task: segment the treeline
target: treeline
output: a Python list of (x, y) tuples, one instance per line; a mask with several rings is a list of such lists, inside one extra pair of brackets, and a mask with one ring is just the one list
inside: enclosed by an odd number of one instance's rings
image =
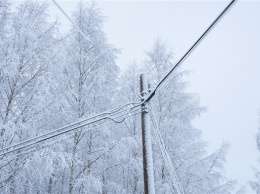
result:
[[(88, 3), (80, 2), (71, 16), (74, 24), (78, 26), (85, 35), (83, 36), (73, 25), (65, 37), (60, 35), (58, 21), (48, 22), (48, 2), (25, 1), (12, 11), (11, 1), (1, 0), (0, 7), (0, 150), (5, 148), (51, 131), (79, 120), (113, 108), (119, 107), (129, 102), (140, 102), (139, 91), (139, 75), (143, 72), (147, 72), (152, 85), (156, 85), (173, 65), (173, 53), (161, 39), (157, 38), (152, 47), (145, 55), (145, 61), (141, 63), (133, 62), (128, 64), (128, 68), (124, 73), (120, 72), (116, 59), (120, 53), (118, 49), (109, 43), (103, 30), (104, 17), (95, 2)], [(71, 193), (100, 193), (104, 194), (113, 193), (143, 193), (142, 155), (140, 114), (132, 114), (120, 123), (107, 120), (90, 125), (78, 128), (71, 132), (37, 144), (29, 149), (22, 149), (0, 156), (0, 193), (24, 194), (49, 193), (58, 194)], [(205, 149), (206, 143), (201, 140), (201, 131), (192, 126), (192, 120), (204, 112), (205, 108), (201, 106), (197, 95), (186, 92), (187, 83), (182, 80), (183, 76), (189, 72), (180, 70), (173, 73), (170, 78), (157, 93), (150, 104), (150, 110), (155, 118), (152, 124), (152, 128), (158, 127), (172, 161), (181, 186), (185, 194), (226, 194), (233, 193), (235, 182), (227, 179), (224, 173), (224, 164), (227, 145), (223, 144), (215, 153), (207, 154)], [(156, 138), (153, 138), (153, 153), (156, 193), (176, 193), (170, 174), (160, 150)]]

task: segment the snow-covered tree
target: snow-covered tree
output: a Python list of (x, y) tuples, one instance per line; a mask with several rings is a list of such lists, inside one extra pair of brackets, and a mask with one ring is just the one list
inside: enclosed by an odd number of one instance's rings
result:
[[(48, 2), (24, 1), (18, 8), (12, 12), (10, 1), (2, 0), (0, 5), (0, 150), (7, 147), (57, 128), (115, 107), (119, 107), (129, 102), (140, 102), (139, 80), (141, 72), (148, 72), (152, 87), (156, 85), (165, 75), (173, 65), (173, 54), (164, 42), (157, 38), (150, 51), (146, 53), (146, 58), (143, 66), (133, 61), (122, 75), (116, 64), (117, 50), (109, 43), (103, 30), (104, 17), (95, 2), (80, 2), (72, 16), (73, 24), (67, 36), (59, 39), (57, 22), (51, 23), (47, 22), (48, 14)], [(27, 149), (22, 149), (0, 157), (0, 193), (7, 193), (31, 194), (40, 193), (100, 193), (104, 194), (117, 193), (143, 193), (143, 184), (140, 109), (137, 108), (124, 119), (115, 122), (103, 120), (97, 123), (78, 128), (61, 136), (34, 145), (28, 154), (23, 153)], [(187, 83), (181, 79), (189, 72), (177, 70), (170, 77), (156, 93), (150, 103), (150, 111), (155, 118), (153, 129), (157, 126), (161, 134), (178, 176), (185, 193), (198, 193), (229, 194), (233, 187), (233, 182), (226, 179), (224, 175), (224, 164), (227, 145), (223, 144), (216, 152), (208, 155), (205, 150), (206, 143), (201, 140), (201, 131), (192, 126), (192, 121), (206, 109), (200, 105), (197, 95), (186, 92)], [(156, 193), (175, 193), (169, 171), (161, 154), (154, 133), (153, 142)]]
[[(117, 137), (114, 137), (120, 142), (116, 154), (120, 153), (120, 158), (115, 159), (116, 163), (121, 165), (116, 168), (114, 168), (109, 171), (110, 175), (108, 175), (109, 180), (113, 180), (117, 183), (119, 183), (124, 190), (125, 193), (143, 193), (143, 175), (142, 168), (143, 170), (142, 155), (142, 144), (140, 114), (140, 109), (138, 108), (132, 113), (120, 124), (115, 128)], [(120, 93), (119, 97), (121, 105), (131, 102), (141, 102), (140, 93), (140, 75), (141, 71), (140, 66), (136, 61), (130, 63), (121, 78)], [(115, 176), (111, 173), (113, 172), (116, 173)]]
[[(253, 169), (255, 173), (255, 179), (257, 179), (253, 181), (249, 181), (250, 184), (253, 190), (258, 194), (260, 194), (260, 173), (258, 169), (255, 168)], [(256, 136), (257, 149), (260, 151), (260, 111), (258, 112), (259, 120), (259, 125), (258, 129), (259, 131)]]
[[(167, 151), (172, 159), (177, 175), (185, 193), (230, 193), (233, 187), (233, 181), (226, 181), (223, 170), (225, 158), (226, 146), (224, 145), (215, 153), (207, 156), (205, 149), (206, 144), (201, 139), (201, 131), (192, 126), (192, 120), (201, 114), (206, 109), (200, 106), (197, 95), (185, 92), (188, 83), (182, 81), (183, 76), (189, 72), (184, 71), (176, 70), (156, 93), (151, 103), (153, 113), (156, 119), (157, 126), (164, 140)], [(145, 67), (150, 71), (151, 82), (154, 86), (160, 81), (173, 66), (173, 54), (166, 44), (158, 38), (155, 42), (151, 50), (147, 53), (147, 57), (145, 63)], [(159, 150), (157, 142), (154, 142), (154, 158), (156, 185), (156, 189), (157, 193), (174, 193), (165, 160), (158, 154)]]
[(6, 36), (7, 31), (8, 33), (8, 25), (10, 18), (10, 13), (11, 15), (10, 11), (11, 5), (10, 1), (6, 0), (2, 0), (0, 3), (0, 27), (1, 25), (0, 32), (0, 38), (1, 44), (3, 40)]
[[(63, 111), (65, 112), (64, 117), (67, 123), (72, 122), (81, 118), (85, 118), (94, 114), (111, 108), (113, 103), (116, 89), (116, 73), (117, 67), (115, 62), (117, 51), (113, 46), (108, 43), (102, 28), (103, 26), (104, 18), (94, 2), (86, 3), (80, 2), (72, 18), (74, 24), (78, 26), (83, 33), (79, 32), (73, 25), (70, 31), (71, 35), (66, 45), (66, 60), (63, 75), (63, 87), (64, 98)], [(71, 154), (69, 174), (68, 193), (89, 192), (100, 192), (101, 189), (100, 184), (91, 184), (92, 181), (98, 182), (101, 181), (92, 175), (95, 171), (100, 170), (96, 167), (97, 162), (91, 163), (101, 153), (96, 151), (103, 149), (107, 146), (109, 137), (109, 127), (100, 127), (90, 126), (91, 130), (86, 127), (82, 127), (75, 130), (73, 139), (70, 143), (68, 150)], [(102, 166), (101, 161), (98, 165)], [(86, 184), (90, 186), (88, 188)]]
[[(56, 53), (53, 46), (55, 43), (54, 34), (57, 28), (56, 23), (50, 24), (47, 21), (47, 8), (48, 6), (46, 2), (40, 3), (41, 2), (26, 1), (19, 6), (16, 12), (11, 14), (5, 11), (1, 12), (1, 23), (8, 16), (7, 24), (8, 29), (4, 33), (4, 37), (1, 41), (0, 58), (0, 111), (0, 139), (1, 137), (0, 147), (3, 148), (37, 135), (42, 130), (43, 124), (40, 122), (42, 118), (42, 114), (47, 107), (49, 102), (48, 95), (48, 91), (50, 79), (49, 67), (52, 63)], [(5, 173), (1, 173), (0, 178), (2, 192), (20, 193), (18, 186), (22, 188), (26, 181), (21, 182), (21, 172), (26, 162), (26, 158), (19, 156), (20, 150), (1, 158), (6, 162), (1, 162), (1, 168), (3, 168)], [(12, 161), (6, 161), (10, 156), (14, 156)], [(2, 4), (6, 1), (0, 2)]]

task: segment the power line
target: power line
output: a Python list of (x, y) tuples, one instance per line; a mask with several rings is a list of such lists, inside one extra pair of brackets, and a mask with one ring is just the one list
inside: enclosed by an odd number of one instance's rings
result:
[[(133, 104), (131, 103), (129, 103), (117, 109), (108, 111), (85, 119), (80, 120), (76, 122), (62, 127), (57, 129), (41, 135), (35, 137), (18, 143), (2, 149), (0, 152), (2, 152), (9, 149), (16, 147), (22, 144), (28, 143), (39, 138), (45, 137), (46, 136), (51, 135), (55, 133), (70, 127), (77, 126), (79, 124), (95, 118), (104, 115), (108, 115), (112, 114), (119, 113), (126, 111), (127, 110), (120, 110), (127, 106)], [(135, 103), (135, 102), (133, 103), (134, 105)], [(134, 106), (133, 108), (135, 108)], [(117, 112), (118, 111), (120, 112)]]
[[(131, 88), (134, 92), (134, 89), (126, 80), (120, 73), (119, 71), (112, 66), (115, 70), (116, 72), (121, 78), (126, 85), (130, 87), (130, 90)], [(141, 99), (142, 98), (140, 94), (136, 93), (137, 96)]]
[[(22, 144), (18, 144), (21, 145), (21, 146), (5, 152), (1, 153), (0, 156), (2, 156), (18, 150), (28, 147), (33, 146), (35, 144), (37, 144), (45, 141), (49, 139), (51, 139), (57, 136), (59, 136), (63, 134), (67, 133), (74, 130), (75, 129), (91, 124), (92, 124), (99, 121), (106, 119), (115, 120), (117, 118), (119, 118), (123, 116), (132, 116), (141, 112), (138, 110), (139, 112), (137, 113), (135, 112), (131, 115), (128, 114), (130, 113), (126, 113), (119, 115), (116, 117), (115, 118), (105, 117), (92, 121), (88, 123), (84, 123), (78, 126), (70, 128), (57, 134), (55, 134), (51, 136), (42, 138), (43, 139), (39, 139), (34, 142), (23, 145)], [(125, 119), (122, 120), (122, 121), (123, 122)]]
[[(121, 121), (117, 121), (110, 118), (111, 117), (106, 117), (89, 123), (78, 125), (80, 126), (74, 126), (83, 122), (87, 122), (86, 121), (97, 117), (106, 114), (118, 113), (120, 112), (119, 110), (123, 108), (127, 105), (124, 105), (124, 106), (118, 109), (114, 110), (114, 112), (102, 113), (90, 118), (82, 120), (77, 122), (63, 127), (45, 134), (41, 135), (31, 139), (27, 140), (24, 141), (14, 145), (12, 145), (1, 150), (0, 151), (1, 152), (27, 143), (28, 144), (18, 148), (13, 149), (0, 154), (0, 156), (17, 150), (28, 146), (35, 143), (28, 143), (40, 138), (44, 138), (36, 141), (38, 142), (38, 143), (45, 140), (62, 134), (80, 127), (83, 126), (105, 119), (110, 119), (114, 121), (115, 122), (122, 122), (126, 119), (125, 118)], [(93, 47), (95, 45), (90, 41), (85, 33), (76, 25), (75, 24), (66, 13), (59, 5), (55, 0), (52, 0), (52, 1), (58, 8), (81, 34), (86, 40), (90, 42)], [(136, 106), (133, 107), (130, 111), (134, 108), (140, 105), (140, 102), (138, 102)], [(63, 131), (61, 131), (65, 129), (69, 127), (73, 127), (74, 128), (70, 129)], [(116, 72), (123, 78), (123, 77), (117, 70)], [(55, 133), (58, 132), (58, 134), (52, 135), (51, 134)], [(44, 136), (49, 136), (47, 135), (51, 135), (50, 137), (46, 137)], [(103, 56), (104, 54), (100, 55)], [(127, 106), (129, 104), (128, 102)]]
[(7, 157), (0, 161), (2, 163), (10, 162), (11, 161), (15, 159), (18, 159), (16, 158), (23, 155), (27, 155), (33, 152), (35, 152), (39, 150), (43, 149), (48, 146), (50, 146), (58, 142), (60, 142), (64, 140), (68, 139), (74, 136), (73, 134), (70, 135), (64, 138), (55, 140), (55, 141), (49, 143), (44, 145), (41, 147), (40, 148), (34, 147), (23, 152), (21, 152), (13, 156)]
[[(119, 123), (125, 121), (126, 117), (121, 120), (114, 120), (116, 119), (111, 117), (116, 115), (116, 114), (124, 112), (128, 110), (128, 112), (120, 115), (117, 117), (128, 116), (133, 111), (133, 106), (125, 110), (121, 110), (124, 106), (120, 108), (113, 111), (115, 112), (103, 113), (99, 114), (93, 117), (86, 119), (82, 121), (71, 124), (50, 132), (28, 140), (22, 142), (8, 147), (0, 150), (0, 156), (4, 156), (9, 153), (28, 147), (29, 147), (55, 137), (69, 132), (80, 127), (86, 126), (105, 119), (109, 119), (115, 122)], [(214, 21), (200, 37), (191, 47), (166, 75), (157, 85), (154, 90), (150, 94), (149, 96), (140, 103), (135, 103), (138, 104), (134, 106), (134, 108), (138, 106), (148, 102), (155, 94), (155, 93), (167, 79), (170, 75), (187, 57), (196, 47), (203, 39), (216, 24), (219, 20), (229, 9), (237, 0), (232, 0), (229, 4)], [(173, 182), (178, 193), (184, 194), (183, 192), (173, 165), (167, 152), (162, 140), (159, 129), (155, 126), (155, 133), (157, 136), (162, 154), (168, 166)], [(57, 3), (55, 0), (52, 0), (53, 2), (63, 13), (77, 29), (81, 34), (85, 38), (89, 41), (90, 44), (94, 47), (94, 46), (84, 33), (82, 32), (80, 28), (76, 26), (73, 22)], [(136, 114), (140, 114), (139, 110)], [(107, 53), (105, 52), (101, 57)], [(91, 119), (95, 120), (89, 121)], [(86, 121), (90, 122), (85, 123)], [(8, 150), (12, 148), (12, 150)], [(100, 116), (105, 115), (102, 117)]]
[[(64, 15), (71, 23), (78, 31), (86, 40), (90, 42), (90, 43), (94, 48), (94, 45), (89, 39), (85, 33), (76, 25), (68, 15), (55, 0), (52, 0), (52, 1), (57, 7)], [(118, 75), (122, 78), (123, 82), (127, 85), (132, 89), (133, 89), (132, 87), (125, 79), (116, 68), (112, 65), (112, 67)], [(141, 97), (138, 93), (137, 96), (141, 98)], [(106, 54), (106, 52), (102, 55), (100, 56), (102, 56)]]
[[(86, 34), (87, 33), (85, 33), (81, 30), (79, 26), (76, 25), (73, 21), (68, 15), (61, 7), (56, 1), (57, 0), (52, 0), (52, 1), (56, 6), (63, 14), (76, 29), (85, 39), (89, 43), (91, 44), (91, 48), (87, 49), (90, 50), (93, 48), (98, 49), (96, 48), (95, 48), (95, 44), (91, 42), (91, 41)], [(99, 56), (94, 60), (96, 60), (106, 55), (111, 49), (109, 49), (103, 53), (99, 52)]]
[[(66, 13), (59, 5), (55, 0), (52, 0), (52, 1), (57, 7), (65, 16), (71, 23), (76, 29), (77, 27), (77, 29), (80, 33), (82, 36), (86, 38), (87, 41), (88, 39), (88, 38), (84, 32), (78, 27)], [(90, 42), (93, 47), (95, 45), (93, 43), (89, 41)]]
[[(46, 140), (63, 134), (71, 131), (78, 128), (106, 119), (108, 119), (112, 120), (116, 122), (122, 122), (126, 119), (121, 120), (123, 121), (118, 121), (111, 117), (116, 115), (119, 113), (127, 112), (124, 114), (119, 116), (129, 115), (133, 109), (139, 106), (141, 102), (137, 103), (136, 102), (132, 103), (128, 103), (121, 107), (116, 109), (109, 112), (105, 112), (101, 113), (89, 118), (73, 123), (55, 130), (24, 141), (10, 146), (0, 150), (0, 156), (7, 154), (32, 145), (36, 143), (39, 143)], [(127, 106), (131, 105), (132, 104), (137, 104), (124, 110), (120, 110)], [(89, 121), (90, 119), (96, 118), (103, 115), (105, 116), (95, 120)], [(87, 121), (90, 122), (85, 123)], [(37, 142), (32, 142), (35, 141)]]
[[(79, 125), (78, 124), (105, 114), (111, 114), (116, 113), (125, 106), (124, 104), (124, 106), (111, 112), (106, 112), (96, 115), (93, 117), (65, 126), (56, 130), (50, 132), (25, 141), (19, 143), (5, 148), (1, 150), (0, 149), (0, 153), (11, 148), (13, 148), (23, 144), (28, 143), (35, 140), (40, 138), (44, 136), (45, 138), (38, 140), (37, 143), (38, 143), (57, 136), (75, 129), (83, 126), (91, 124), (95, 122), (100, 121), (104, 119), (112, 119), (109, 117), (104, 117), (100, 119), (95, 120), (91, 122), (85, 123)], [(159, 89), (161, 85), (168, 77), (184, 60), (200, 42), (213, 27), (217, 22), (227, 11), (233, 4), (237, 0), (233, 0), (221, 13), (208, 28), (201, 36), (185, 54), (176, 64), (169, 72), (158, 84), (156, 87), (146, 99), (141, 102), (143, 103), (136, 103), (137, 105), (135, 107), (147, 102), (152, 98), (155, 93), (155, 91)], [(78, 30), (87, 40), (87, 36), (82, 32), (80, 28), (78, 28), (64, 11), (57, 3), (55, 0), (52, 0), (53, 2), (62, 12), (69, 20)], [(36, 143), (31, 143), (18, 148), (13, 149), (0, 154), (0, 156), (23, 148)], [(45, 136), (50, 135), (53, 133), (55, 133), (58, 132), (60, 133), (53, 135), (49, 137), (45, 137)], [(68, 128), (70, 128), (64, 131), (60, 131), (65, 129)], [(73, 127), (71, 128), (68, 127)]]
[(226, 7), (218, 16), (205, 31), (197, 40), (190, 48), (174, 66), (166, 75), (157, 85), (153, 91), (150, 94), (143, 102), (144, 103), (148, 102), (154, 95), (155, 93), (166, 80), (170, 75), (187, 57), (196, 47), (205, 37), (210, 31), (224, 15), (226, 13), (227, 13), (235, 2), (237, 2), (237, 0), (232, 0)]
[[(147, 103), (155, 94), (155, 93), (161, 86), (175, 69), (180, 65), (195, 48), (203, 39), (208, 33), (216, 24), (219, 20), (231, 7), (236, 1), (237, 0), (232, 0), (220, 14), (206, 30), (197, 40), (183, 56), (173, 67), (166, 75), (157, 85), (147, 98), (142, 101), (142, 103)], [(159, 144), (162, 154), (170, 172), (170, 175), (174, 184), (175, 188), (179, 194), (183, 194), (184, 193), (178, 179), (177, 174), (170, 158), (167, 152), (164, 144), (157, 124), (155, 119), (154, 118), (153, 113), (150, 114), (150, 115), (153, 122), (155, 126), (155, 133), (159, 142)]]
[[(0, 153), (0, 156), (25, 148), (41, 142), (52, 138), (69, 132), (73, 130), (84, 126), (89, 125), (102, 120), (107, 119), (117, 122), (117, 123), (122, 122), (126, 119), (125, 118), (121, 121), (117, 121), (114, 119), (124, 116), (130, 116), (132, 115), (128, 115), (131, 113), (132, 109), (126, 113), (122, 114), (114, 118), (107, 116), (89, 122), (74, 126), (74, 124), (71, 128), (71, 126), (67, 129), (66, 128), (68, 127), (62, 127), (66, 129), (67, 130), (60, 131), (59, 133), (51, 135), (46, 137), (46, 134), (44, 134), (40, 136), (33, 138), (17, 144), (13, 146), (10, 146), (1, 150), (0, 152), (12, 148), (11, 150)], [(114, 116), (121, 112), (117, 112), (110, 116)], [(48, 133), (47, 134), (52, 134), (50, 133), (52, 132)], [(38, 138), (41, 137), (41, 139)], [(34, 141), (36, 142), (31, 142)], [(13, 148), (14, 147), (15, 147), (17, 148)], [(21, 147), (18, 147), (19, 146)]]
[(150, 116), (153, 124), (154, 126), (154, 132), (158, 141), (160, 149), (162, 153), (162, 155), (165, 161), (169, 171), (169, 173), (173, 182), (173, 184), (178, 194), (184, 194), (183, 190), (179, 181), (176, 171), (168, 154), (162, 138), (160, 133), (158, 125), (155, 119), (152, 111), (149, 112), (151, 112)]
[[(211, 24), (190, 48), (181, 58), (165, 76), (157, 85), (153, 91), (149, 94), (147, 98), (142, 101), (142, 105), (143, 104), (149, 101), (155, 94), (155, 93), (167, 79), (170, 75), (187, 57), (196, 47), (206, 36), (213, 28), (222, 17), (227, 13), (237, 0), (232, 0), (225, 8), (217, 17)], [(52, 0), (53, 2), (67, 18), (73, 25), (86, 39), (86, 40), (90, 41), (87, 37), (85, 33), (76, 25), (74, 23), (61, 7), (58, 4), (55, 0)], [(90, 42), (92, 45), (94, 44)]]
[[(82, 123), (87, 121), (103, 115), (109, 115), (118, 114), (122, 108), (123, 108), (127, 105), (124, 105), (124, 106), (111, 112), (105, 112), (72, 124), (63, 127), (45, 134), (36, 137), (19, 143), (5, 148), (1, 150), (0, 151), (1, 152), (0, 156), (13, 152), (26, 147), (31, 146), (35, 144), (63, 134), (73, 130), (77, 128), (85, 126), (106, 119), (110, 119), (116, 122), (121, 122), (126, 119), (125, 118), (121, 121), (117, 121), (112, 118), (108, 116), (103, 117), (87, 123)], [(158, 84), (151, 94), (141, 103), (136, 103), (135, 107), (139, 106), (139, 105), (147, 102), (152, 98), (155, 93), (155, 91), (159, 89), (162, 84), (169, 76), (184, 60), (194, 49), (214, 26), (219, 20), (228, 10), (236, 1), (237, 0), (232, 0), (229, 4), (214, 21), (208, 28), (201, 36), (192, 46), (185, 54), (175, 65), (168, 73)], [(59, 6), (55, 0), (52, 0), (53, 2), (62, 12), (77, 29), (83, 36), (85, 38), (89, 41), (87, 37), (82, 30), (73, 23), (73, 22), (60, 6)], [(29, 143), (32, 141), (37, 141), (35, 142)], [(4, 152), (2, 151), (8, 150), (10, 151), (8, 151)], [(133, 109), (131, 107), (130, 111)], [(52, 134), (55, 133), (58, 132), (57, 134)], [(50, 136), (48, 138), (48, 135), (52, 135)], [(9, 149), (13, 148), (14, 149), (10, 150)], [(91, 42), (90, 43), (93, 45)], [(63, 130), (66, 129), (68, 130)]]
[[(60, 139), (55, 140), (46, 144), (39, 148), (35, 147), (31, 149), (30, 148), (27, 150), (23, 152), (17, 154), (17, 155), (5, 158), (5, 159), (0, 161), (2, 163), (8, 162), (14, 160), (12, 159), (16, 159), (19, 156), (32, 153), (33, 152), (40, 150), (48, 146), (50, 146), (58, 142), (71, 138), (74, 135), (72, 134), (67, 137)], [(141, 113), (141, 109), (137, 109), (139, 110), (136, 110), (132, 113), (130, 115), (127, 113), (121, 115), (119, 115), (113, 118), (110, 118), (114, 120), (126, 115), (127, 114), (128, 114), (128, 117), (134, 116)], [(17, 150), (10, 150), (9, 154), (10, 153), (16, 151), (20, 149), (22, 149), (26, 147), (29, 147), (35, 144), (37, 144), (40, 142), (34, 142), (33, 144), (27, 145), (22, 148), (17, 148)], [(95, 127), (99, 127), (99, 128), (107, 125), (106, 122), (105, 124), (99, 125), (92, 128), (89, 128), (83, 131), (86, 132), (90, 130), (97, 128)], [(7, 152), (0, 155), (0, 156), (3, 155), (8, 154)], [(55, 137), (56, 136), (53, 136), (49, 138), (49, 139)], [(44, 141), (49, 140), (47, 139), (46, 139), (42, 141)], [(58, 134), (61, 135), (63, 134)]]
[[(27, 143), (36, 139), (39, 138), (49, 135), (52, 135), (50, 134), (58, 132), (69, 127), (72, 127), (83, 122), (85, 122), (87, 121), (103, 115), (109, 115), (126, 111), (127, 110), (120, 110), (127, 106), (131, 105), (132, 104), (140, 104), (140, 102), (131, 102), (129, 103), (128, 103), (119, 108), (112, 110), (114, 109), (104, 112), (101, 113), (88, 118), (85, 118), (78, 121), (62, 127), (57, 129), (44, 134), (40, 135), (28, 140), (26, 140), (2, 149), (0, 152), (4, 151), (17, 146), (21, 144)], [(136, 105), (132, 107), (132, 109), (138, 106), (136, 106)]]

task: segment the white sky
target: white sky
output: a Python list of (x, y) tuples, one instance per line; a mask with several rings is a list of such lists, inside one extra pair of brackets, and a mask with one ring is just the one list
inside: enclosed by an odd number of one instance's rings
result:
[[(258, 161), (259, 154), (256, 148), (255, 138), (258, 126), (258, 120), (257, 111), (260, 107), (260, 1), (239, 1), (233, 7), (182, 65), (182, 69), (190, 70), (194, 73), (184, 78), (191, 83), (188, 91), (198, 93), (201, 99), (201, 104), (208, 107), (208, 111), (195, 121), (194, 125), (203, 132), (203, 139), (209, 142), (208, 150), (212, 151), (218, 148), (224, 141), (228, 141), (231, 145), (228, 153), (226, 171), (228, 177), (238, 179), (239, 184), (246, 184), (248, 180), (254, 179), (252, 165), (260, 169)], [(229, 1), (193, 1), (97, 1), (102, 11), (108, 18), (104, 28), (110, 43), (123, 50), (119, 57), (118, 64), (122, 69), (133, 60), (141, 63), (144, 59), (144, 51), (149, 50), (158, 35), (165, 40), (175, 53), (175, 60), (179, 59), (223, 9)], [(70, 23), (51, 2), (50, 13), (51, 17), (58, 17), (65, 32)], [(60, 6), (69, 14), (73, 11), (78, 1), (59, 1)], [(246, 193), (254, 193), (250, 191)]]

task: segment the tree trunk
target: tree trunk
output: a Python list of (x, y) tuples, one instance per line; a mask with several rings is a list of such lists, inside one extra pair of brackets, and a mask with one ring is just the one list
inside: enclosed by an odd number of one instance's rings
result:
[(76, 152), (76, 147), (78, 139), (78, 136), (76, 131), (74, 138), (74, 144), (72, 154), (72, 162), (70, 168), (70, 172), (69, 187), (69, 194), (72, 194), (73, 192), (74, 180), (74, 176), (75, 170), (74, 163)]
[(106, 179), (105, 172), (103, 172), (102, 179), (102, 194), (107, 194), (106, 189)]
[(51, 177), (49, 179), (48, 194), (49, 192), (51, 194), (52, 190), (53, 179), (53, 175), (51, 175)]
[[(92, 151), (93, 137), (92, 129), (91, 131), (90, 129), (89, 139), (88, 148), (90, 150), (88, 150), (90, 154)], [(90, 175), (91, 169), (91, 162), (92, 162), (89, 156), (88, 163), (88, 175)]]

